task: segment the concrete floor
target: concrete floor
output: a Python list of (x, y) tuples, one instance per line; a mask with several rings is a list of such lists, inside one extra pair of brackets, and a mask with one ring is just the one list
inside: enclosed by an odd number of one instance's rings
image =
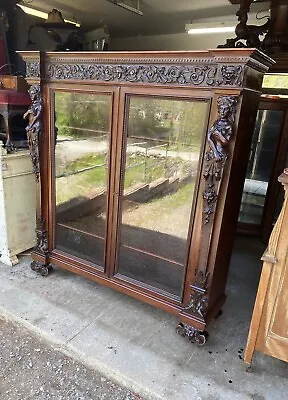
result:
[(235, 244), (227, 290), (228, 299), (223, 309), (223, 315), (209, 326), (210, 337), (205, 347), (197, 347), (175, 333), (175, 327), (179, 321), (175, 317), (71, 273), (57, 269), (48, 278), (44, 278), (31, 271), (29, 266), (30, 260), (28, 256), (22, 256), (20, 264), (12, 268), (0, 264), (0, 315), (8, 316), (50, 340), (57, 348), (105, 374), (109, 377), (142, 394), (146, 399), (185, 400), (238, 400), (242, 399), (265, 400), (282, 400), (287, 398), (288, 382), (288, 364), (257, 353), (254, 359), (254, 374), (245, 373), (245, 366), (241, 358), (242, 351), (245, 347), (250, 320), (257, 288), (261, 265), (260, 258), (265, 247), (255, 239), (238, 237)]

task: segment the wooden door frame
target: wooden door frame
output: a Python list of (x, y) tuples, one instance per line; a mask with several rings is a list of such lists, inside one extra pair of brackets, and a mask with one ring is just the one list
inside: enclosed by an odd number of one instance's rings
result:
[[(47, 102), (50, 106), (49, 113), (46, 113), (45, 125), (47, 126), (47, 134), (45, 138), (44, 146), (49, 150), (46, 162), (47, 173), (49, 177), (47, 184), (47, 200), (44, 204), (48, 209), (47, 215), (48, 227), (48, 245), (51, 256), (58, 255), (64, 259), (66, 258), (73, 259), (76, 265), (88, 264), (90, 270), (94, 270), (109, 277), (110, 266), (109, 265), (109, 256), (110, 252), (107, 248), (110, 244), (110, 237), (113, 229), (112, 225), (113, 207), (111, 198), (113, 197), (114, 177), (112, 172), (113, 164), (114, 137), (117, 130), (118, 103), (119, 89), (115, 86), (93, 85), (73, 85), (64, 83), (62, 84), (50, 84), (46, 89)], [(54, 125), (55, 127), (54, 114), (55, 108), (53, 104), (53, 92), (72, 93), (72, 88), (74, 93), (107, 95), (111, 96), (109, 132), (108, 167), (107, 186), (106, 209), (107, 218), (105, 230), (105, 246), (103, 262), (103, 267), (99, 266), (88, 261), (83, 260), (75, 256), (56, 249), (56, 204), (55, 197), (56, 193), (55, 186), (55, 157), (54, 144), (56, 139)]]
[[(129, 108), (129, 97), (136, 96), (146, 98), (150, 97), (163, 99), (180, 100), (195, 102), (204, 102), (208, 104), (206, 119), (202, 138), (196, 178), (195, 181), (199, 183), (200, 171), (204, 156), (204, 150), (209, 122), (209, 115), (213, 98), (212, 93), (208, 91), (190, 90), (185, 89), (149, 88), (138, 88), (125, 86), (120, 89), (120, 115), (118, 135), (117, 134), (118, 142), (117, 166), (115, 170), (116, 174), (115, 183), (116, 181), (115, 192), (115, 210), (117, 210), (117, 215), (115, 212), (115, 222), (114, 229), (115, 235), (113, 244), (111, 245), (111, 249), (114, 250), (112, 256), (114, 269), (113, 274), (116, 281), (130, 282), (130, 279), (126, 279), (125, 276), (118, 272), (118, 260), (120, 248), (120, 232), (123, 198), (124, 171), (126, 158), (127, 132), (127, 127)], [(194, 190), (189, 220), (189, 228), (186, 241), (187, 242), (186, 255), (185, 254), (186, 261), (184, 266), (185, 270), (183, 277), (182, 295), (180, 297), (180, 302), (183, 302), (184, 292), (184, 285), (185, 277), (189, 268), (188, 258), (191, 245), (191, 238), (195, 213), (196, 202), (198, 187), (196, 186)], [(153, 292), (158, 295), (159, 291), (152, 287), (149, 289), (147, 285), (138, 281), (135, 285), (142, 289), (147, 288)], [(167, 295), (173, 297), (167, 293)]]

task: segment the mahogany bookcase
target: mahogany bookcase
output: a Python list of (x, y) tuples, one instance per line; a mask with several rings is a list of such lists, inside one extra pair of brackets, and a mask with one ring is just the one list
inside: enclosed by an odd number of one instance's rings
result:
[(37, 185), (38, 200), (37, 225), (38, 243), (32, 254), (32, 269), (47, 276), (54, 265), (81, 275), (171, 313), (179, 316), (178, 333), (201, 345), (206, 341), (206, 326), (219, 311), (225, 300), (225, 288), (251, 141), (259, 102), (263, 75), (274, 61), (255, 49), (218, 49), (205, 51), (165, 52), (65, 52), (19, 52), (26, 63), (26, 75), (32, 104), (25, 115), (28, 120), (27, 132)]

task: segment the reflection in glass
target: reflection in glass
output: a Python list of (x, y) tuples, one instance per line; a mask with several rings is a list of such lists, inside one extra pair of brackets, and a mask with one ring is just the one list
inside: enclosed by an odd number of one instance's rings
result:
[(266, 110), (259, 110), (254, 131), (250, 156), (241, 203), (241, 207), (238, 220), (243, 223), (257, 225), (261, 224), (266, 194), (274, 160), (278, 140), (281, 128), (283, 113), (282, 111)]
[(110, 127), (110, 109), (111, 99), (109, 95), (89, 93), (74, 93), (55, 91), (55, 122), (57, 134), (55, 152), (56, 196), (56, 248), (69, 253), (103, 267), (104, 253), (104, 244), (106, 225), (105, 219), (106, 215), (107, 180), (108, 158), (108, 139)]
[(197, 171), (202, 139), (206, 128), (208, 108), (207, 102), (140, 97), (132, 96), (129, 102), (126, 151), (126, 159), (124, 167), (124, 176), (122, 202), (122, 218), (120, 244), (118, 259), (119, 273), (126, 276), (177, 296), (181, 296), (183, 278), (184, 278), (187, 253), (187, 240), (195, 179)]

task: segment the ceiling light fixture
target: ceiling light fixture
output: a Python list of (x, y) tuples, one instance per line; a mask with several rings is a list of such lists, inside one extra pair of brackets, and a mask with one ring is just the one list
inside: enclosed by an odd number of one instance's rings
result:
[[(48, 13), (43, 12), (30, 7), (25, 6), (21, 4), (17, 4), (26, 14), (34, 16), (46, 20), (48, 17)], [(77, 27), (80, 27), (80, 23), (73, 21), (65, 19), (64, 20), (65, 22), (73, 25)]]
[(140, 0), (134, 0), (136, 1), (131, 0), (131, 2), (132, 3), (128, 4), (123, 1), (113, 0), (106, 0), (109, 1), (111, 3), (116, 5), (125, 9), (141, 16), (143, 16), (143, 12), (140, 9)]
[[(191, 23), (185, 25), (185, 29), (188, 34), (192, 34), (196, 35), (203, 34), (226, 33), (235, 33), (235, 29), (237, 24), (237, 19), (231, 15), (226, 17), (225, 21), (219, 19), (218, 21), (211, 21), (211, 19), (202, 19), (195, 20), (195, 22), (191, 21)], [(249, 16), (249, 23), (254, 25), (258, 25), (259, 23), (258, 13), (251, 13)]]
[(235, 26), (224, 26), (220, 27), (207, 27), (197, 28), (193, 27), (189, 28), (186, 28), (187, 33), (196, 35), (199, 34), (207, 34), (220, 33), (224, 33), (235, 32)]

